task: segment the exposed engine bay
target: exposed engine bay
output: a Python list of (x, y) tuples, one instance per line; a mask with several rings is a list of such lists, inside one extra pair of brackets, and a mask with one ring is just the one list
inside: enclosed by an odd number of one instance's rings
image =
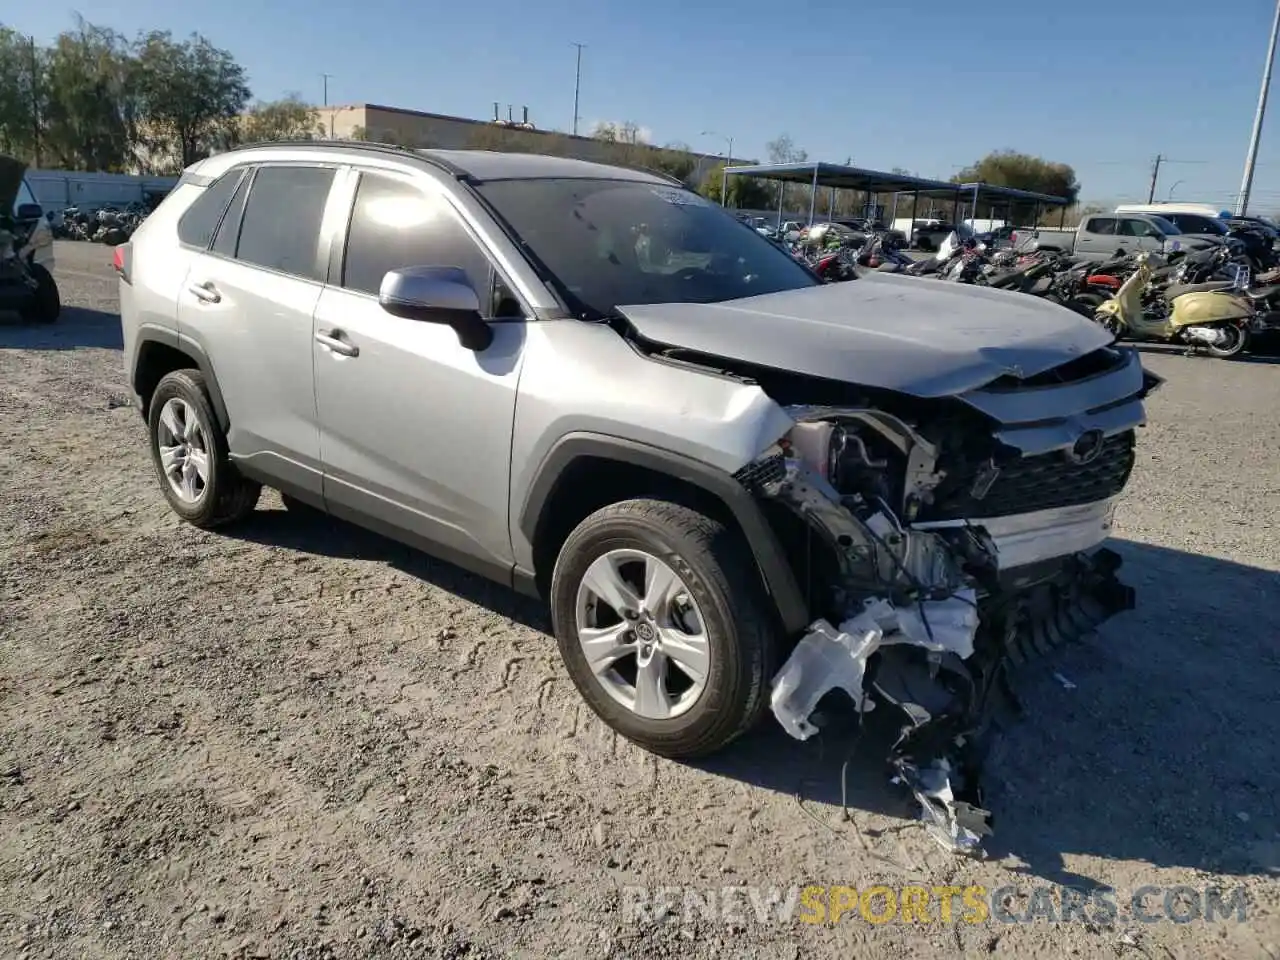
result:
[(1134, 606), (1134, 593), (1116, 577), (1121, 557), (1101, 546), (1109, 534), (1112, 508), (1134, 465), (1135, 428), (1143, 423), (1142, 399), (1159, 384), (1132, 352), (1108, 347), (1035, 378), (1009, 377), (960, 398), (967, 410), (939, 402), (902, 415), (879, 406), (785, 406), (793, 427), (736, 476), (767, 507), (811, 596), (811, 610), (818, 615), (774, 678), (771, 705), (778, 722), (801, 741), (819, 732), (810, 717), (825, 694), (841, 688), (862, 714), (881, 702), (899, 709), (905, 722), (889, 757), (893, 778), (912, 790), (931, 835), (951, 851), (977, 853), (991, 828), (980, 790), (980, 763), (998, 700), (1017, 702), (1007, 683), (1007, 668), (1089, 634), (1105, 620)]

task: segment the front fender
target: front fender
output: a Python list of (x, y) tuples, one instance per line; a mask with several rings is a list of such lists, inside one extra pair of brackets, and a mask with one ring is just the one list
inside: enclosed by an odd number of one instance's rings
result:
[(798, 633), (810, 624), (809, 610), (798, 582), (786, 559), (782, 546), (759, 505), (749, 491), (729, 473), (671, 451), (616, 437), (589, 433), (576, 433), (560, 438), (534, 471), (532, 482), (518, 512), (517, 526), (528, 543), (534, 544), (546, 504), (552, 499), (561, 478), (569, 474), (577, 460), (602, 459), (629, 464), (669, 476), (699, 488), (716, 498), (730, 511), (748, 542), (762, 579), (788, 634)]

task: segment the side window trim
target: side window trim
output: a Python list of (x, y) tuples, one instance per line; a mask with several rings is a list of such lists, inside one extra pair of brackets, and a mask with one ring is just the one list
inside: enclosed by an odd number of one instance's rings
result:
[[(372, 166), (352, 165), (341, 204), (343, 216), (340, 223), (335, 219), (336, 232), (332, 239), (327, 284), (346, 293), (376, 300), (376, 295), (346, 288), (341, 285), (345, 266), (346, 252), (360, 179), (365, 175), (375, 175), (394, 180), (444, 202), (488, 265), (488, 290), (478, 290), (488, 322), (510, 321), (514, 319), (527, 320), (535, 315), (515, 284), (499, 264), (498, 258), (472, 227), (465, 213), (447, 189), (432, 179), (412, 175), (402, 171)], [(497, 289), (500, 282), (519, 303), (523, 316), (519, 318), (499, 318), (490, 316), (497, 308)]]
[[(258, 166), (250, 164), (242, 168), (241, 179), (223, 211), (216, 226), (206, 253), (224, 259), (235, 259), (238, 247), (241, 224)], [(234, 230), (235, 235), (230, 254), (215, 250), (224, 228), (228, 227)], [(228, 219), (242, 188), (245, 195), (245, 202), (241, 204), (238, 213), (234, 215), (234, 222)]]

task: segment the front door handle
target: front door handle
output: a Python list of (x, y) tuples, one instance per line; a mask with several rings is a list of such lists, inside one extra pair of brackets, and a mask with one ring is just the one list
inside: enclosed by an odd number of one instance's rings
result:
[(190, 292), (203, 302), (215, 304), (220, 302), (221, 298), (220, 294), (214, 285), (211, 281), (190, 284), (188, 288)]
[(314, 336), (315, 340), (333, 352), (348, 357), (357, 357), (360, 349), (355, 345), (341, 338), (341, 331), (334, 330), (326, 332), (317, 332)]

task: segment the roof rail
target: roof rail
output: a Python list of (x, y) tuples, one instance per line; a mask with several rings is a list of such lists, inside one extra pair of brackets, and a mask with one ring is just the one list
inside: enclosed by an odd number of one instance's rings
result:
[(389, 143), (359, 140), (325, 140), (306, 139), (302, 140), (276, 140), (260, 141), (238, 145), (226, 153), (255, 148), (283, 147), (291, 149), (300, 148), (327, 149), (357, 149), (367, 151), (371, 150), (399, 156), (408, 156), (428, 162), (455, 177), (462, 177), (466, 175), (466, 171), (447, 161), (428, 152), (427, 148), (417, 149)]

